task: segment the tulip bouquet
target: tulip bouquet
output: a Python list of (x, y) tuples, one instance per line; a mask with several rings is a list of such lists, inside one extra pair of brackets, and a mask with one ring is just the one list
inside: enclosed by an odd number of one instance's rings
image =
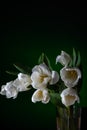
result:
[[(25, 91), (29, 91), (32, 89), (34, 89), (34, 93), (32, 95), (31, 100), (33, 103), (40, 102), (44, 103), (45, 104), (49, 103), (50, 100), (55, 106), (62, 108), (66, 108), (67, 111), (68, 109), (68, 114), (70, 114), (70, 108), (76, 104), (77, 104), (80, 102), (80, 98), (79, 93), (80, 91), (82, 75), (80, 67), (81, 65), (81, 61), (80, 52), (76, 53), (75, 49), (73, 49), (72, 57), (67, 53), (65, 51), (61, 51), (61, 54), (56, 57), (56, 63), (57, 67), (60, 63), (61, 67), (59, 71), (59, 72), (52, 69), (50, 61), (48, 58), (44, 53), (41, 54), (38, 60), (38, 64), (36, 65), (31, 69), (28, 67), (21, 66), (17, 64), (14, 64), (14, 65), (18, 71), (17, 73), (9, 71), (7, 71), (7, 73), (12, 74), (16, 74), (17, 76), (18, 77), (14, 80), (7, 83), (5, 84), (7, 85), (2, 85), (1, 88), (0, 94), (6, 96), (6, 98), (11, 98), (15, 99), (18, 95), (19, 92)], [(62, 128), (63, 129), (70, 130), (65, 127)], [(64, 114), (63, 112), (62, 110), (62, 114)], [(71, 130), (72, 130), (71, 126), (70, 129)], [(65, 120), (63, 123), (64, 124)], [(72, 129), (74, 130), (74, 128)], [(77, 130), (77, 128), (75, 129)]]
[[(16, 73), (17, 75), (17, 78), (14, 80), (7, 83), (5, 84), (7, 85), (2, 85), (1, 88), (0, 94), (2, 95), (6, 95), (6, 98), (11, 98), (15, 99), (17, 97), (18, 93), (23, 91), (27, 91), (31, 89), (35, 89), (35, 91), (32, 96), (31, 99), (33, 103), (39, 102), (40, 101), (45, 104), (51, 101), (55, 104), (58, 105), (58, 102), (60, 106), (65, 106), (67, 107), (73, 105), (76, 101), (79, 102), (80, 100), (78, 90), (79, 90), (78, 86), (79, 80), (81, 77), (81, 71), (79, 67), (80, 65), (80, 55), (79, 51), (77, 56), (76, 53), (75, 49), (73, 49), (73, 52), (72, 59), (69, 54), (63, 51), (61, 51), (61, 54), (56, 57), (56, 65), (58, 62), (63, 66), (60, 70), (60, 72), (53, 70), (50, 64), (50, 62), (47, 56), (43, 53), (40, 56), (38, 60), (38, 65), (36, 65), (31, 69), (29, 68), (25, 69), (24, 67), (20, 67), (20, 65), (18, 65), (14, 64), (15, 67), (20, 71)], [(11, 74), (15, 74), (15, 73), (11, 72), (12, 71), (7, 71), (7, 73)]]

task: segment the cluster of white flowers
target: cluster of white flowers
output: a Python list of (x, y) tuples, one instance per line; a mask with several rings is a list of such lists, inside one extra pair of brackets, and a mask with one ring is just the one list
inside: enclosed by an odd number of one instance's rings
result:
[(79, 97), (77, 93), (76, 89), (72, 88), (75, 87), (78, 83), (78, 82), (81, 77), (81, 71), (76, 67), (70, 67), (68, 66), (71, 60), (71, 57), (66, 52), (62, 51), (61, 50), (61, 55), (58, 55), (56, 59), (56, 63), (60, 62), (63, 66), (64, 67), (60, 70), (60, 74), (58, 74), (58, 72), (53, 70), (51, 71), (47, 65), (44, 62), (38, 65), (34, 66), (33, 70), (32, 68), (32, 73), (30, 75), (22, 73), (19, 73), (17, 78), (13, 81), (11, 81), (5, 84), (7, 85), (1, 85), (1, 90), (0, 94), (2, 95), (6, 95), (7, 98), (11, 98), (15, 99), (17, 96), (19, 91), (20, 92), (30, 90), (29, 86), (33, 86), (31, 87), (35, 89), (35, 91), (32, 96), (31, 100), (35, 103), (38, 101), (42, 101), (41, 102), (46, 104), (47, 103), (50, 101), (50, 96), (49, 92), (48, 85), (54, 85), (59, 82), (60, 77), (62, 81), (67, 88), (66, 88), (62, 91), (60, 95), (61, 99), (61, 102), (66, 106), (74, 105), (75, 101), (79, 102)]
[(6, 95), (7, 98), (11, 98), (15, 99), (17, 96), (19, 91), (20, 92), (29, 90), (28, 86), (31, 84), (31, 80), (30, 76), (25, 74), (19, 73), (18, 76), (18, 78), (13, 81), (11, 81), (7, 83), (5, 84), (7, 85), (2, 85), (0, 94), (2, 95)]
[(78, 68), (74, 67), (73, 68), (68, 66), (69, 62), (70, 64), (71, 58), (70, 57), (66, 52), (62, 51), (61, 54), (62, 55), (57, 56), (56, 61), (56, 63), (59, 62), (63, 65), (65, 66), (60, 70), (60, 75), (62, 80), (67, 88), (62, 91), (61, 95), (60, 95), (62, 99), (62, 103), (66, 106), (69, 106), (74, 104), (76, 100), (77, 101), (79, 102), (79, 98), (77, 94), (77, 91), (71, 87), (75, 87), (76, 86), (78, 82), (81, 77), (81, 72)]

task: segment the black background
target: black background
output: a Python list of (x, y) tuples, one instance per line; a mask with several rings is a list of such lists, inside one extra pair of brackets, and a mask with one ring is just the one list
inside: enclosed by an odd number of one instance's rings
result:
[[(1, 5), (0, 12), (0, 85), (4, 84), (9, 81), (15, 78), (5, 73), (5, 70), (10, 69), (14, 69), (12, 68), (11, 68), (11, 64), (15, 62), (19, 62), (23, 63), (32, 67), (37, 63), (37, 60), (39, 56), (42, 52), (45, 52), (48, 56), (52, 62), (53, 67), (58, 68), (54, 66), (54, 65), (55, 59), (62, 49), (70, 53), (71, 54), (72, 53), (72, 49), (73, 47), (80, 51), (81, 52), (83, 69), (84, 75), (83, 73), (83, 78), (84, 80), (82, 86), (81, 96), (82, 118), (82, 128), (85, 129), (87, 118), (87, 93), (87, 88), (86, 84), (87, 74), (87, 52), (86, 48), (87, 38), (87, 30), (86, 7), (82, 8), (79, 2), (77, 3), (64, 3), (63, 2), (64, 6), (56, 3), (39, 3), (35, 2), (37, 3), (27, 4), (23, 4)], [(45, 106), (44, 105), (39, 103), (35, 104), (31, 103), (31, 97), (32, 93), (30, 92), (26, 92), (24, 93), (20, 93), (17, 98), (17, 99), (14, 100), (10, 99), (9, 100), (5, 99), (5, 97), (0, 96), (0, 110), (1, 114), (0, 119), (0, 126), (4, 129), (8, 128), (11, 129), (23, 129), (31, 129), (35, 128), (42, 129), (40, 128), (49, 129), (54, 129), (56, 130), (55, 117), (55, 107), (50, 104), (50, 103)]]

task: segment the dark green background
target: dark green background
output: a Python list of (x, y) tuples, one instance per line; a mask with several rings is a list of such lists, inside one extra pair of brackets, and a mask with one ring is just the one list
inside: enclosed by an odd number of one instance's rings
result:
[[(83, 80), (81, 92), (81, 101), (80, 103), (81, 107), (87, 107), (87, 87), (86, 83), (87, 75), (87, 51), (86, 47), (87, 37), (86, 39), (87, 31), (87, 23), (86, 19), (83, 14), (87, 10), (79, 8), (79, 4), (74, 8), (58, 8), (56, 4), (49, 4), (48, 3), (46, 7), (38, 7), (34, 4), (30, 5), (22, 4), (15, 4), (17, 5), (8, 6), (4, 6), (1, 8), (0, 31), (0, 85), (4, 84), (9, 81), (14, 79), (17, 77), (13, 76), (13, 77), (5, 73), (5, 71), (9, 69), (13, 69), (12, 64), (13, 63), (18, 62), (28, 66), (31, 67), (36, 66), (39, 55), (43, 52), (48, 56), (51, 62), (52, 67), (56, 70), (58, 70), (58, 65), (55, 65), (55, 60), (57, 55), (60, 54), (61, 50), (63, 50), (70, 54), (72, 54), (72, 48), (76, 48), (75, 49), (80, 51), (81, 55), (82, 64), (83, 70)], [(18, 97), (15, 100), (11, 99), (7, 99), (3, 96), (0, 95), (0, 126), (4, 128), (3, 129), (7, 127), (8, 128), (12, 129), (14, 127), (15, 129), (20, 128), (27, 129), (31, 129), (35, 128), (42, 129), (40, 128), (56, 130), (56, 119), (55, 121), (56, 114), (56, 110), (54, 106), (50, 103), (45, 105), (41, 103), (39, 103), (33, 104), (31, 101), (32, 91), (28, 91), (28, 92), (19, 93)]]

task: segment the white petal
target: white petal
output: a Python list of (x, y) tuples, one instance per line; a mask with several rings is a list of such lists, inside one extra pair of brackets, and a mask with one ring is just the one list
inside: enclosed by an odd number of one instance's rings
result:
[(39, 65), (43, 73), (49, 76), (51, 76), (51, 72), (48, 67), (44, 62), (43, 64), (41, 64)]
[(51, 73), (49, 69), (45, 63), (38, 65), (36, 65), (32, 70), (32, 72), (35, 72), (36, 71), (40, 73), (41, 74), (51, 75)]
[(11, 82), (6, 83), (6, 85), (2, 85), (0, 94), (5, 95), (6, 95), (7, 98), (11, 98), (15, 99), (16, 98), (18, 93), (17, 88), (13, 85), (13, 81), (9, 81)]
[(42, 103), (46, 104), (50, 101), (50, 97), (47, 89), (44, 89), (43, 92), (43, 96)]
[(0, 94), (2, 95), (6, 95), (6, 93), (5, 86), (7, 85), (2, 85), (1, 88)]
[(38, 89), (39, 90), (36, 90), (32, 96), (32, 102), (34, 102), (34, 103), (38, 101), (41, 101), (43, 97), (43, 95), (42, 90)]
[(75, 87), (73, 86), (77, 85), (78, 82), (81, 77), (81, 71), (77, 68), (70, 68), (66, 67), (68, 68), (65, 67), (64, 68), (60, 70), (60, 74), (61, 78), (64, 82), (67, 87)]
[(63, 51), (61, 51), (61, 55), (58, 55), (56, 59), (56, 63), (58, 63), (58, 62), (65, 66), (67, 66), (71, 60), (71, 59), (70, 55)]
[(61, 55), (58, 55), (56, 58), (56, 65), (58, 62), (61, 63), (61, 57), (62, 59)]
[(25, 74), (21, 73), (19, 73), (18, 76), (18, 78), (22, 83), (30, 85), (31, 84), (31, 80), (30, 75)]
[(32, 84), (33, 88), (38, 89), (42, 89), (46, 88), (48, 84), (54, 84), (59, 80), (59, 76), (57, 72), (56, 71), (52, 71), (52, 73), (45, 63), (42, 64), (38, 65), (36, 65), (32, 70), (32, 72), (31, 76)]
[(63, 90), (60, 96), (61, 96), (62, 100), (62, 103), (66, 106), (70, 106), (74, 104), (76, 100), (78, 102), (79, 102), (79, 98), (75, 89), (70, 88), (66, 88), (68, 89)]
[(21, 92), (22, 91), (26, 91), (30, 89), (30, 88), (27, 87), (30, 85), (31, 85), (31, 79), (29, 75), (21, 73), (19, 73), (18, 76), (18, 78), (14, 80), (13, 84), (17, 89), (17, 90)]
[(41, 102), (45, 104), (49, 102), (50, 98), (49, 94), (47, 89), (42, 89), (44, 90), (37, 89), (39, 90), (36, 90), (32, 96), (32, 102), (35, 103), (41, 101), (43, 101)]
[(36, 71), (40, 73), (41, 71), (41, 69), (39, 65), (37, 65), (33, 67), (32, 72), (35, 72)]
[(38, 89), (42, 89), (46, 87), (48, 82), (49, 82), (50, 78), (51, 77), (48, 77), (43, 74), (42, 75), (39, 73), (35, 71), (36, 72), (33, 72), (31, 76), (32, 84), (33, 88)]
[(40, 78), (38, 78), (42, 75), (40, 73), (35, 71), (35, 73), (34, 71), (31, 75), (31, 79), (33, 83), (34, 81), (37, 85), (39, 81), (40, 83)]
[(9, 98), (13, 97), (14, 100), (17, 96), (18, 94), (18, 93), (17, 89), (14, 87), (12, 87), (12, 89), (11, 87), (9, 91), (6, 91), (6, 97)]
[(58, 82), (59, 80), (59, 76), (58, 72), (54, 71), (52, 71), (52, 78), (50, 82), (50, 84), (54, 84)]
[(28, 86), (30, 85), (26, 82), (25, 83), (21, 81), (17, 78), (17, 79), (14, 80), (13, 84), (17, 89), (19, 92), (24, 91), (25, 91), (29, 90)]

